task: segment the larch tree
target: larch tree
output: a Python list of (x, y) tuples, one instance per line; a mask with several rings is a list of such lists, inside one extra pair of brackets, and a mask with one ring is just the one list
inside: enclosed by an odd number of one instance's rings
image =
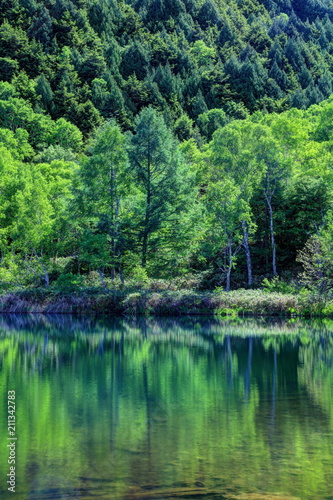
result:
[(129, 144), (128, 148), (130, 160), (138, 190), (137, 207), (137, 221), (138, 235), (141, 251), (141, 264), (144, 269), (147, 265), (147, 261), (152, 254), (157, 252), (166, 241), (167, 236), (175, 233), (170, 229), (178, 224), (182, 216), (193, 203), (194, 177), (189, 171), (175, 139), (162, 118), (153, 108), (149, 107), (143, 109), (136, 119), (134, 126), (135, 133), (129, 137)]
[(118, 127), (111, 121), (102, 126), (98, 131), (88, 150), (89, 155), (83, 163), (81, 170), (81, 191), (79, 197), (82, 210), (90, 231), (100, 242), (101, 234), (105, 245), (107, 241), (109, 257), (106, 263), (104, 254), (100, 263), (100, 273), (104, 274), (105, 263), (111, 266), (111, 276), (113, 280), (117, 267), (122, 280), (122, 267), (121, 263), (122, 243), (120, 216), (120, 202), (127, 179), (128, 171), (128, 160), (124, 142), (125, 138)]

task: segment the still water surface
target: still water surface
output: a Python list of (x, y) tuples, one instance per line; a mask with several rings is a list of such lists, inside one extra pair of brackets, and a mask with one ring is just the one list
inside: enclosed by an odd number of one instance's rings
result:
[[(0, 497), (32, 500), (59, 499), (141, 499), (190, 498), (257, 500), (276, 499), (333, 500), (333, 323), (249, 321), (225, 322), (212, 319), (106, 319), (7, 315), (0, 317), (0, 389), (1, 393), (0, 434)], [(17, 447), (16, 478), (16, 494), (7, 492), (7, 390), (16, 390)]]

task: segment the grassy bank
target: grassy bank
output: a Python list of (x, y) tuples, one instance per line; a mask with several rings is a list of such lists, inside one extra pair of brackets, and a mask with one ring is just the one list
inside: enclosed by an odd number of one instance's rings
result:
[(333, 316), (333, 301), (324, 300), (320, 297), (309, 293), (305, 295), (288, 294), (258, 290), (239, 290), (228, 292), (202, 292), (190, 290), (178, 290), (174, 291), (166, 290), (159, 291), (146, 289), (139, 290), (125, 289), (109, 290), (105, 291), (100, 289), (84, 289), (70, 292), (44, 288), (34, 288), (17, 290), (4, 293), (0, 296), (0, 312), (13, 313), (74, 313), (85, 314), (134, 315), (138, 314), (172, 316), (189, 315), (254, 316), (268, 315), (275, 316)]

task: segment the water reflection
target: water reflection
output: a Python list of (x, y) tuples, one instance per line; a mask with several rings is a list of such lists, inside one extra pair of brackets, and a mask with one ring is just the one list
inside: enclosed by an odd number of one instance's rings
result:
[[(333, 393), (333, 325), (329, 322), (273, 322), (268, 320), (223, 322), (212, 318), (169, 319), (133, 318), (96, 319), (92, 317), (5, 315), (0, 317), (0, 385), (2, 410), (0, 416), (1, 435), (7, 435), (7, 390), (15, 390), (17, 395), (17, 433), (18, 439), (17, 498), (27, 499), (84, 498), (118, 499), (200, 498), (247, 499), (299, 498), (303, 500), (330, 499), (333, 489)], [(0, 449), (0, 498), (11, 498), (6, 490), (7, 452), (4, 445)]]

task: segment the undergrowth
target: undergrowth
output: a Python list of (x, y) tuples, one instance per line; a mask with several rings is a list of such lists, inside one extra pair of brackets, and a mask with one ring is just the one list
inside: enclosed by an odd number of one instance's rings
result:
[(307, 291), (296, 294), (276, 292), (258, 289), (254, 290), (241, 289), (229, 292), (220, 290), (201, 292), (197, 290), (186, 289), (174, 290), (156, 286), (152, 288), (127, 287), (110, 289), (94, 287), (65, 290), (52, 287), (42, 287), (11, 290), (0, 295), (0, 312), (20, 313), (25, 312), (118, 314), (135, 315), (139, 314), (152, 315), (168, 315), (172, 316), (212, 314), (231, 317), (252, 315), (257, 316), (333, 316), (333, 300), (328, 299)]

